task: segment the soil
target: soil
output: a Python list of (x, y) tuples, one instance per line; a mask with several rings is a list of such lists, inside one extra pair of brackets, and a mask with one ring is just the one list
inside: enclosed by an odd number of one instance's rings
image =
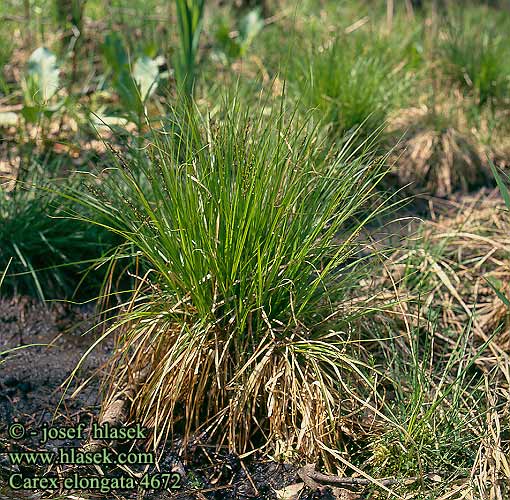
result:
[[(21, 423), (28, 429), (40, 429), (44, 425), (75, 426), (82, 422), (88, 427), (98, 416), (100, 401), (100, 383), (101, 367), (112, 351), (112, 341), (102, 341), (86, 358), (66, 392), (63, 385), (85, 353), (99, 336), (99, 332), (89, 331), (94, 322), (94, 308), (90, 306), (68, 306), (57, 303), (43, 304), (27, 297), (19, 297), (14, 299), (0, 299), (0, 393), (0, 500), (14, 500), (52, 498), (37, 491), (31, 494), (11, 490), (6, 484), (9, 474), (17, 472), (40, 475), (48, 471), (27, 466), (14, 466), (9, 463), (7, 451), (56, 451), (60, 448), (81, 446), (85, 442), (75, 439), (50, 440), (44, 446), (36, 438), (28, 437), (16, 442), (6, 436), (11, 423)], [(196, 444), (189, 449), (185, 460), (175, 452), (176, 445), (165, 449), (160, 462), (161, 471), (176, 472), (182, 477), (181, 488), (172, 492), (166, 491), (146, 492), (143, 496), (122, 492), (91, 496), (84, 493), (60, 496), (59, 499), (112, 498), (120, 499), (143, 498), (147, 500), (181, 499), (275, 499), (277, 490), (300, 481), (294, 466), (274, 462), (262, 457), (243, 461), (226, 451), (217, 451), (205, 444)], [(305, 489), (299, 498), (333, 498), (329, 492), (310, 492)], [(89, 383), (75, 396), (71, 393), (87, 379)], [(90, 475), (98, 472), (84, 466), (79, 474)], [(64, 475), (72, 470), (60, 469)], [(112, 470), (111, 475), (119, 474), (119, 470)], [(23, 346), (17, 351), (6, 351)]]
[[(89, 306), (71, 308), (57, 303), (48, 305), (42, 304), (28, 297), (18, 297), (10, 300), (0, 299), (0, 354), (0, 407), (0, 451), (17, 451), (7, 439), (7, 428), (14, 422), (22, 423), (26, 428), (40, 429), (44, 425), (74, 425), (81, 421), (89, 421), (97, 412), (100, 401), (99, 379), (96, 375), (74, 399), (70, 393), (83, 381), (93, 375), (106, 359), (111, 349), (111, 343), (104, 342), (87, 357), (68, 390), (64, 390), (63, 385), (95, 338), (94, 334), (85, 334), (92, 324), (93, 308)], [(25, 498), (18, 492), (10, 494), (0, 481), (0, 500), (7, 498)], [(21, 451), (42, 450), (35, 440), (24, 440)], [(77, 444), (57, 439), (51, 442), (51, 447), (72, 446)], [(10, 468), (5, 453), (0, 453), (0, 466), (5, 471)]]

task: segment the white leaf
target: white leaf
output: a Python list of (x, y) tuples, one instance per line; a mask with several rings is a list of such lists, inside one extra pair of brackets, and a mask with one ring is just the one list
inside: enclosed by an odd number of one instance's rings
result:
[(141, 98), (143, 102), (155, 91), (159, 78), (159, 72), (157, 60), (152, 59), (146, 56), (138, 58), (134, 65), (133, 72), (133, 77), (139, 87)]
[(38, 47), (31, 55), (28, 61), (28, 77), (30, 84), (31, 97), (37, 102), (47, 102), (57, 91), (59, 87), (59, 70), (56, 64), (56, 56), (45, 47)]

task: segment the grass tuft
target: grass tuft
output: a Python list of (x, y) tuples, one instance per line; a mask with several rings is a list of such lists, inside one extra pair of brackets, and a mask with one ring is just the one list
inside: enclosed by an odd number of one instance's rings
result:
[[(34, 160), (24, 182), (16, 181), (11, 178), (1, 178), (0, 193), (0, 267), (5, 268), (10, 262), (9, 271), (4, 277), (4, 287), (2, 291), (9, 294), (27, 294), (36, 296), (43, 300), (68, 297), (73, 296), (88, 268), (114, 244), (109, 234), (96, 227), (69, 218), (72, 209), (76, 209), (76, 205), (69, 203), (58, 194), (62, 189), (63, 182), (76, 186), (76, 180), (52, 178), (42, 165), (38, 165)], [(89, 273), (87, 283), (81, 288), (81, 292), (97, 295), (101, 287), (101, 278)], [(53, 170), (53, 167), (46, 166), (46, 170)]]
[(224, 104), (220, 121), (201, 115), (192, 107), (180, 113), (181, 135), (166, 135), (154, 129), (145, 162), (120, 166), (108, 172), (108, 187), (81, 202), (95, 210), (105, 227), (122, 236), (136, 249), (149, 270), (140, 283), (140, 289), (117, 326), (119, 352), (114, 361), (110, 401), (117, 397), (118, 387), (135, 385), (131, 415), (154, 429), (154, 445), (164, 441), (172, 431), (182, 432), (186, 442), (198, 432), (240, 453), (260, 447), (276, 455), (328, 458), (330, 447), (336, 448), (342, 433), (337, 423), (343, 411), (342, 384), (349, 380), (363, 383), (362, 363), (349, 355), (348, 307), (341, 316), (338, 304), (358, 280), (357, 236), (369, 217), (365, 209), (383, 173), (383, 161), (374, 159), (366, 144), (354, 151), (347, 145), (337, 155), (325, 154), (312, 128), (300, 125), (281, 110), (267, 109), (254, 113), (233, 99)]
[(451, 80), (457, 83), (465, 92), (474, 96), (477, 100), (479, 106), (503, 104), (508, 101), (510, 94), (510, 72), (508, 43), (504, 34), (508, 29), (509, 24), (505, 16), (488, 16), (486, 10), (470, 8), (455, 16), (451, 16), (445, 34), (445, 38), (439, 44), (440, 52), (446, 64), (444, 70)]
[(307, 109), (315, 109), (325, 124), (330, 125), (332, 133), (338, 138), (361, 127), (363, 132), (368, 135), (381, 128), (385, 121), (389, 111), (396, 104), (397, 100), (404, 92), (409, 79), (404, 69), (407, 61), (404, 57), (400, 58), (400, 52), (389, 39), (376, 39), (375, 35), (364, 35), (353, 34), (340, 37), (310, 51), (293, 71), (290, 81), (294, 81), (301, 100)]

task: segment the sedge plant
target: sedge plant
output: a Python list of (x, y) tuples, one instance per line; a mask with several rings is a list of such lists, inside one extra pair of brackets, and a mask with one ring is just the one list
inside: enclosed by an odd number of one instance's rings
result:
[(197, 432), (240, 453), (260, 447), (279, 456), (297, 453), (298, 458), (323, 456), (326, 462), (329, 447), (338, 447), (342, 433), (337, 423), (344, 410), (341, 384), (351, 380), (359, 385), (364, 377), (360, 362), (348, 354), (350, 333), (346, 325), (349, 309), (338, 306), (357, 282), (362, 265), (356, 254), (359, 232), (370, 217), (365, 210), (384, 171), (383, 162), (372, 155), (368, 144), (352, 149), (347, 145), (337, 153), (323, 154), (321, 141), (310, 121), (300, 126), (294, 113), (263, 107), (258, 111), (240, 105), (236, 98), (227, 100), (216, 120), (187, 105), (172, 112), (181, 125), (179, 134), (154, 130), (146, 149), (147, 159), (137, 164), (120, 162), (103, 176), (101, 184), (94, 181), (94, 193), (76, 199), (97, 214), (98, 223), (124, 238), (136, 251), (147, 272), (140, 276), (140, 287), (110, 332), (115, 332), (118, 344), (108, 380), (115, 380), (105, 404), (115, 400), (119, 386), (132, 390), (131, 416), (152, 429), (155, 447), (177, 431), (186, 443)]
[(509, 53), (508, 46), (504, 34), (508, 29), (508, 21), (505, 16), (500, 18), (480, 9), (467, 9), (459, 15), (452, 16), (446, 27), (444, 39), (439, 42), (440, 55), (444, 62), (444, 71), (447, 77), (458, 85), (467, 95), (471, 95), (480, 107), (487, 106), (493, 107), (506, 103), (510, 94), (510, 66), (508, 62)]
[[(43, 164), (38, 163), (34, 154), (27, 168), (27, 178), (17, 181), (14, 189), (10, 188), (10, 183), (0, 177), (0, 252), (0, 268), (9, 268), (3, 279), (2, 294), (27, 294), (36, 296), (41, 300), (69, 298), (73, 295), (83, 276), (91, 265), (114, 245), (111, 234), (98, 227), (93, 227), (68, 217), (70, 211), (75, 211), (77, 207), (59, 195), (64, 185), (73, 186), (78, 190), (78, 178), (71, 176), (65, 179), (56, 179), (56, 172), (62, 167), (58, 162), (50, 161)], [(93, 273), (87, 276), (88, 294), (97, 295), (101, 286), (101, 279)]]
[(379, 40), (368, 34), (355, 34), (339, 37), (311, 50), (307, 49), (304, 57), (296, 59), (296, 63), (290, 69), (290, 78), (295, 82), (294, 89), (298, 98), (306, 110), (313, 109), (329, 127), (332, 135), (339, 138), (362, 127), (362, 133), (357, 136), (369, 136), (383, 125), (389, 112), (393, 109), (409, 83), (409, 74), (405, 70), (406, 59), (401, 57), (400, 47), (396, 47), (388, 40)]

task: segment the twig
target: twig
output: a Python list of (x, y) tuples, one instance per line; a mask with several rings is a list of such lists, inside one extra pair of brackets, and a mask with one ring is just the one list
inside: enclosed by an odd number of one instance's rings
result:
[(259, 496), (260, 494), (254, 482), (245, 465), (243, 461), (241, 459), (240, 463), (253, 489), (256, 496)]
[(365, 25), (370, 20), (368, 16), (364, 16), (364, 17), (358, 20), (343, 30), (345, 34), (349, 34), (355, 31)]
[[(322, 485), (343, 486), (366, 486), (374, 483), (367, 478), (344, 477), (333, 475), (325, 474), (315, 471), (315, 467), (312, 463), (301, 468), (298, 473), (300, 477), (308, 486), (317, 488)], [(394, 478), (378, 479), (378, 482), (384, 486), (391, 486), (400, 482)], [(407, 479), (413, 482), (418, 478), (412, 478)]]

